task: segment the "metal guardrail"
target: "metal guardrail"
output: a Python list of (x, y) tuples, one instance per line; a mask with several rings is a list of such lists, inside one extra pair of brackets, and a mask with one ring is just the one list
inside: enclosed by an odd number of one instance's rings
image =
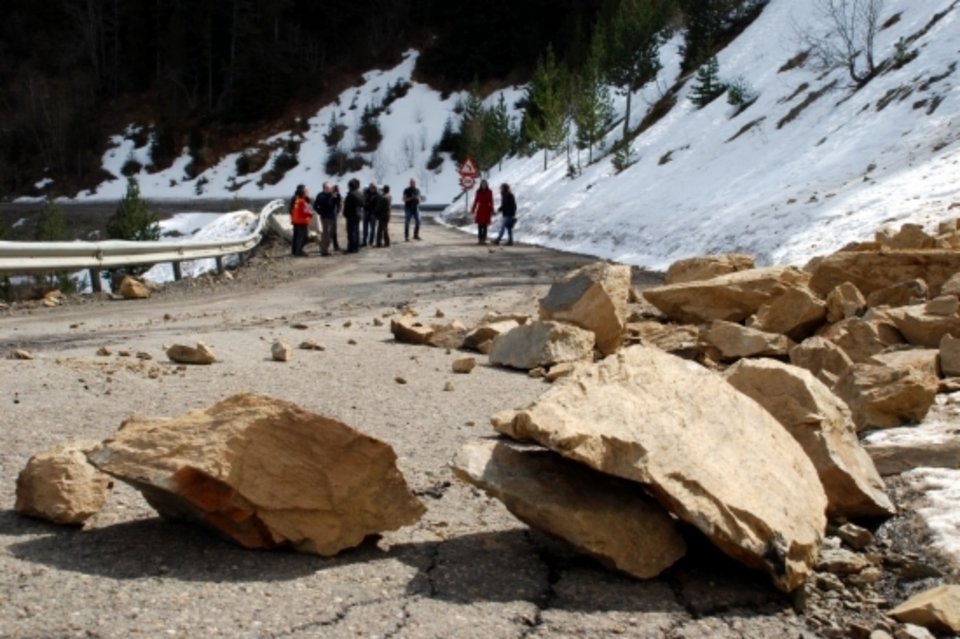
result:
[(0, 274), (81, 269), (91, 269), (95, 272), (120, 267), (152, 265), (158, 263), (172, 262), (178, 280), (180, 262), (207, 258), (218, 258), (218, 267), (222, 269), (222, 258), (229, 255), (248, 252), (258, 244), (270, 216), (285, 209), (285, 201), (278, 199), (270, 202), (261, 210), (255, 230), (243, 237), (229, 240), (199, 241), (194, 240), (166, 241), (146, 241), (142, 242), (115, 240), (96, 242), (22, 242), (0, 241)]

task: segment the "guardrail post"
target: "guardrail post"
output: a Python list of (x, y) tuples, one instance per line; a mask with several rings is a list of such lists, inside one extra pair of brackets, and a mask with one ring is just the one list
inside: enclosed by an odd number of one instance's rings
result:
[(222, 275), (225, 271), (223, 257), (218, 255), (216, 258), (216, 263), (217, 271), (218, 275)]
[(94, 268), (90, 268), (89, 273), (92, 291), (95, 293), (99, 293), (102, 292), (101, 274), (100, 269)]
[(172, 262), (173, 272), (175, 281), (180, 281), (182, 278), (182, 272), (181, 263), (177, 261)]

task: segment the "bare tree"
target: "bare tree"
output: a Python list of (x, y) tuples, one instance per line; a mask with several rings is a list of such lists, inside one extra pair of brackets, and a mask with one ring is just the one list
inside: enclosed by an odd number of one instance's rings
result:
[(856, 85), (863, 86), (879, 71), (875, 59), (875, 38), (880, 29), (880, 20), (885, 4), (884, 0), (814, 0), (813, 5), (821, 20), (823, 29), (817, 32), (811, 29), (802, 30), (799, 35), (802, 41), (809, 49), (813, 60), (823, 69), (845, 68)]

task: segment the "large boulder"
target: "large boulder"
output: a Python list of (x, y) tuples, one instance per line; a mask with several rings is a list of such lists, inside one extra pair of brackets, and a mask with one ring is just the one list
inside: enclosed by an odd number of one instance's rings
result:
[(528, 408), (495, 416), (492, 421), (498, 431), (521, 441), (533, 441), (602, 472), (643, 483), (671, 513), (696, 526), (725, 552), (749, 566), (769, 572), (777, 586), (789, 592), (799, 586), (810, 572), (825, 528), (826, 497), (811, 461), (792, 437), (766, 410), (734, 389), (723, 378), (698, 365), (646, 346), (631, 346), (596, 364), (579, 366), (572, 375), (557, 382)]
[(890, 323), (876, 319), (869, 319), (853, 317), (828, 326), (820, 335), (835, 343), (856, 363), (868, 362), (870, 358), (892, 346), (903, 343), (903, 339), (901, 335)]
[(631, 283), (630, 266), (598, 262), (576, 270), (552, 285), (546, 297), (539, 301), (539, 319), (546, 321), (563, 321), (591, 331), (596, 335), (596, 348), (605, 355), (614, 352), (622, 342), (627, 316), (627, 307)]
[(839, 345), (823, 337), (811, 337), (791, 349), (789, 353), (791, 364), (806, 369), (812, 373), (830, 388), (854, 362)]
[(956, 315), (947, 316), (929, 313), (924, 304), (887, 310), (885, 314), (896, 327), (909, 344), (931, 348), (939, 348), (940, 342), (946, 334), (960, 335), (960, 316)]
[(706, 280), (689, 282), (645, 289), (643, 293), (644, 297), (656, 306), (672, 320), (684, 323), (698, 324), (716, 320), (740, 322), (754, 314), (762, 307), (785, 293), (788, 288), (805, 285), (810, 275), (792, 267), (769, 267), (736, 272)]
[(771, 356), (778, 356), (785, 357), (794, 343), (784, 335), (765, 332), (730, 322), (718, 320), (711, 323), (710, 327), (700, 333), (702, 341), (718, 350), (722, 359), (727, 360), (734, 360), (746, 357)]
[(873, 356), (866, 363), (876, 364), (893, 368), (911, 368), (934, 377), (939, 377), (939, 350), (935, 349), (913, 348), (886, 351)]
[(417, 345), (423, 345), (427, 344), (435, 330), (429, 325), (421, 321), (416, 317), (408, 315), (402, 315), (391, 318), (390, 329), (395, 339), (399, 342)]
[(251, 394), (240, 394), (224, 400), (204, 410), (195, 410), (171, 419), (130, 418), (121, 425), (120, 430), (89, 454), (90, 460), (102, 470), (136, 487), (161, 515), (198, 522), (212, 528), (247, 548), (269, 548), (288, 545), (300, 551), (330, 556), (361, 543), (367, 536), (417, 522), (425, 508), (410, 492), (396, 464), (393, 448), (340, 422), (305, 411), (291, 403)]
[(580, 550), (595, 557), (603, 564), (642, 579), (655, 577), (685, 554), (686, 547), (671, 516), (636, 483), (607, 475), (566, 459), (551, 451), (530, 447), (522, 447), (505, 441), (485, 440), (464, 444), (453, 463), (453, 470), (458, 477), (482, 489), (505, 504), (508, 510), (531, 527), (564, 539)]
[(121, 280), (119, 288), (119, 294), (125, 299), (147, 299), (151, 297), (151, 291), (144, 283), (130, 276), (126, 276)]
[(951, 633), (955, 635), (960, 633), (960, 585), (942, 585), (920, 593), (912, 597), (889, 612), (889, 616), (904, 623), (910, 623), (922, 626), (936, 632)]
[(909, 367), (899, 368), (867, 364), (854, 364), (838, 381), (832, 390), (850, 406), (858, 430), (895, 427), (910, 423), (918, 423), (925, 417), (933, 403), (939, 386), (938, 379), (934, 376)]
[(699, 336), (700, 332), (698, 327), (688, 325), (666, 324), (650, 320), (628, 323), (625, 341), (629, 344), (642, 344), (655, 347), (667, 352), (683, 357), (692, 358), (700, 353)]
[(179, 344), (172, 345), (166, 351), (167, 357), (174, 363), (194, 365), (209, 365), (215, 363), (217, 359), (216, 355), (212, 349), (204, 343), (198, 341), (195, 347)]
[(791, 286), (781, 295), (769, 303), (761, 307), (748, 323), (750, 327), (766, 332), (784, 334), (794, 341), (799, 341), (811, 335), (825, 321), (827, 313), (827, 304), (805, 286)]
[(920, 250), (882, 250), (876, 251), (839, 252), (820, 258), (811, 265), (812, 277), (810, 287), (821, 296), (825, 296), (838, 285), (848, 281), (852, 283), (870, 300), (870, 294), (881, 289), (914, 279), (924, 279), (933, 297), (939, 295), (941, 287), (952, 275), (960, 271), (960, 251), (939, 249)]
[(100, 510), (105, 503), (108, 491), (112, 485), (111, 478), (98, 470), (88, 462), (86, 454), (99, 444), (94, 441), (78, 441), (59, 445), (32, 457), (17, 477), (15, 510), (25, 515), (49, 521), (58, 524), (81, 525)]
[(463, 340), (462, 346), (464, 349), (473, 350), (483, 353), (488, 354), (494, 340), (501, 335), (520, 325), (520, 322), (513, 319), (506, 319), (482, 324), (467, 332)]
[(848, 407), (809, 371), (770, 359), (741, 360), (724, 374), (728, 382), (769, 411), (800, 444), (813, 462), (828, 498), (828, 515), (847, 518), (889, 516), (896, 510), (885, 492), (885, 486), (872, 461), (860, 444)]
[(859, 316), (866, 310), (867, 304), (865, 299), (856, 286), (849, 282), (845, 282), (835, 288), (828, 294), (826, 302), (827, 306), (827, 322), (834, 323), (852, 317)]
[(941, 339), (938, 351), (938, 361), (941, 374), (945, 377), (951, 377), (960, 376), (960, 339), (956, 338), (951, 334), (946, 334)]
[(665, 283), (669, 285), (710, 279), (714, 277), (751, 269), (755, 266), (753, 257), (745, 254), (730, 253), (696, 257), (678, 260), (669, 267), (665, 276)]
[(904, 223), (897, 232), (889, 235), (879, 233), (877, 239), (880, 240), (882, 245), (889, 248), (899, 250), (922, 249), (929, 249), (937, 247), (936, 238), (927, 234), (924, 230), (922, 225), (913, 223)]
[(894, 284), (872, 292), (866, 299), (868, 307), (872, 308), (885, 307), (898, 307), (919, 304), (925, 302), (928, 298), (928, 288), (926, 282), (921, 279), (913, 279)]
[(489, 363), (525, 370), (541, 367), (548, 367), (556, 363), (577, 361), (592, 357), (595, 341), (595, 333), (571, 325), (558, 322), (534, 322), (519, 326), (500, 336), (495, 340), (489, 354)]

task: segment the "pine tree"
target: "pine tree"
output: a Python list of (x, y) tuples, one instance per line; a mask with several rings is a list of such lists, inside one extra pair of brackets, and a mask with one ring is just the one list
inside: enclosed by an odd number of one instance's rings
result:
[(711, 56), (704, 65), (699, 68), (696, 75), (696, 83), (691, 91), (690, 100), (699, 108), (703, 108), (725, 92), (727, 88), (725, 84), (719, 80), (719, 64), (716, 56)]
[(622, 0), (606, 30), (608, 37), (605, 66), (609, 80), (615, 85), (626, 98), (623, 134), (623, 140), (628, 137), (631, 114), (632, 94), (654, 79), (662, 67), (659, 58), (659, 49), (662, 39), (659, 33), (662, 23), (662, 19), (652, 2), (645, 0)]
[(489, 138), (489, 143), (496, 162), (501, 162), (504, 157), (514, 151), (516, 135), (510, 117), (504, 94), (501, 93), (497, 104), (486, 111), (487, 119), (486, 131)]
[(559, 149), (566, 139), (569, 127), (568, 116), (568, 86), (565, 72), (556, 62), (552, 47), (548, 47), (546, 54), (538, 63), (526, 96), (527, 108), (524, 117), (523, 127), (526, 134), (536, 145), (544, 150), (544, 169), (546, 171), (549, 151)]
[(614, 111), (609, 91), (602, 78), (601, 69), (604, 53), (602, 32), (599, 26), (595, 30), (588, 57), (581, 69), (573, 104), (573, 119), (577, 129), (577, 144), (580, 149), (589, 148), (588, 163), (593, 163), (593, 147), (600, 142), (613, 121)]
[(127, 189), (112, 217), (108, 220), (106, 229), (108, 238), (137, 241), (154, 241), (160, 238), (160, 230), (157, 216), (150, 212), (148, 203), (141, 199), (139, 187), (137, 180), (131, 176), (128, 180)]
[(479, 84), (475, 81), (465, 100), (462, 104), (463, 108), (460, 131), (461, 141), (460, 150), (461, 160), (470, 155), (480, 164), (482, 169), (490, 168), (483, 165), (485, 138), (486, 133), (483, 101), (479, 94)]
[(68, 241), (71, 239), (62, 213), (51, 197), (45, 201), (44, 206), (40, 213), (34, 235), (35, 241)]

